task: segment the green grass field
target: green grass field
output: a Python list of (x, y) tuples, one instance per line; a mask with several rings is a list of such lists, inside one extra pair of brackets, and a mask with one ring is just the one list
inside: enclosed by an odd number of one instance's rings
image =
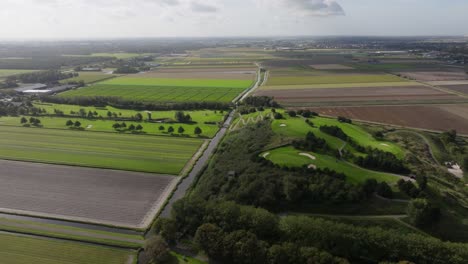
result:
[[(292, 147), (284, 147), (265, 152), (270, 154), (266, 158), (276, 164), (292, 167), (300, 167), (313, 164), (319, 169), (323, 169), (327, 168), (338, 172), (343, 173), (347, 176), (347, 180), (352, 183), (361, 183), (368, 179), (375, 179), (379, 181), (385, 181), (391, 183), (396, 183), (399, 179), (398, 177), (385, 173), (373, 171), (361, 168), (344, 161), (338, 160), (334, 157), (310, 152), (305, 152), (297, 150)], [(317, 159), (314, 160), (308, 157), (299, 155), (301, 153), (309, 153)]]
[[(301, 117), (292, 118), (285, 114), (284, 115), (285, 119), (273, 121), (272, 126), (274, 132), (280, 135), (297, 138), (304, 138), (309, 131), (313, 132), (315, 135), (326, 140), (329, 145), (334, 149), (339, 149), (343, 146), (344, 142), (337, 138), (324, 133), (320, 131), (319, 127), (324, 125), (340, 127), (343, 131), (357, 143), (362, 146), (375, 148), (381, 150), (393, 153), (399, 158), (403, 158), (405, 154), (405, 151), (395, 144), (387, 141), (380, 141), (375, 139), (363, 129), (357, 125), (344, 123), (339, 122), (335, 119), (320, 117), (310, 119), (314, 126), (314, 127), (309, 126)], [(347, 145), (346, 149), (351, 152), (360, 155), (354, 149)]]
[(185, 102), (189, 101), (198, 102), (206, 101), (213, 102), (230, 102), (243, 91), (252, 85), (253, 80), (234, 80), (194, 79), (179, 79), (147, 78), (121, 77), (102, 82), (95, 85), (65, 92), (59, 95), (64, 97), (91, 96), (115, 96), (130, 100), (136, 100), (150, 102)]
[(177, 175), (202, 144), (203, 140), (180, 138), (136, 135), (127, 135), (111, 133), (90, 132), (48, 129), (0, 126), (0, 158), (70, 165), (137, 171)]
[[(144, 244), (144, 240), (143, 236), (138, 235), (122, 234), (104, 231), (87, 229), (61, 225), (42, 223), (31, 221), (19, 220), (3, 218), (0, 218), (0, 230), (9, 232), (42, 236), (64, 239), (89, 242), (103, 244), (113, 246), (127, 247), (136, 249), (140, 247)], [(127, 239), (131, 240), (131, 242), (125, 241)]]
[[(104, 107), (83, 107), (75, 105), (52, 104), (35, 102), (33, 106), (46, 110), (48, 114), (54, 114), (55, 109), (63, 111), (68, 116), (72, 111), (77, 113), (83, 108), (87, 114), (89, 111), (98, 113), (98, 117), (101, 116), (102, 120), (97, 119), (95, 120), (84, 119), (75, 117), (57, 118), (40, 118), (46, 128), (58, 128), (63, 129), (67, 120), (71, 119), (75, 121), (77, 120), (81, 122), (83, 127), (86, 128), (91, 125), (87, 130), (93, 131), (116, 132), (111, 126), (116, 122), (107, 119), (107, 114), (109, 111), (117, 114), (119, 118), (129, 118), (134, 116), (139, 112), (143, 117), (145, 121), (149, 115), (145, 111), (138, 111), (123, 109), (118, 109), (110, 106)], [(145, 122), (140, 123), (144, 128), (145, 133), (157, 135), (168, 135), (166, 132), (170, 125), (177, 129), (181, 125), (185, 130), (184, 135), (195, 136), (193, 132), (196, 127), (199, 127), (203, 130), (201, 136), (208, 137), (213, 137), (219, 129), (218, 124), (205, 124), (205, 122), (221, 122), (227, 113), (219, 111), (202, 110), (198, 111), (184, 111), (184, 114), (189, 114), (192, 118), (193, 124), (161, 124)], [(176, 111), (154, 111), (150, 113), (153, 120), (170, 119), (175, 121), (175, 117)], [(19, 118), (4, 117), (0, 119), (0, 124), (19, 126)], [(126, 122), (128, 126), (129, 124), (139, 125), (136, 122)], [(159, 128), (162, 125), (166, 129), (160, 132)]]
[(56, 240), (45, 239), (17, 236), (6, 234), (0, 234), (0, 263), (17, 264), (106, 264), (127, 264), (131, 257), (136, 257), (136, 253), (128, 250), (122, 250), (76, 243)]
[(114, 57), (118, 59), (127, 59), (141, 56), (148, 55), (148, 54), (130, 53), (94, 53), (90, 55), (94, 57)]
[[(183, 136), (198, 137), (194, 132), (195, 128), (198, 127), (202, 130), (201, 136), (210, 138), (215, 136), (219, 129), (218, 125), (210, 125), (201, 123), (199, 124), (165, 124), (145, 122), (133, 122), (125, 121), (127, 127), (131, 125), (137, 126), (139, 125), (143, 126), (142, 134), (150, 135), (171, 136), (168, 132), (169, 127), (173, 127), (175, 130), (174, 134), (178, 135), (178, 128), (181, 127), (185, 130)], [(123, 133), (132, 134), (132, 131), (116, 131), (112, 126), (116, 123), (121, 123), (124, 121), (116, 121), (104, 119), (90, 119), (70, 117), (40, 117), (43, 128), (62, 129), (70, 130), (66, 125), (67, 120), (78, 121), (82, 124), (82, 130), (100, 132)], [(11, 126), (22, 126), (20, 123), (20, 117), (0, 117), (0, 125)], [(160, 125), (164, 127), (164, 130), (159, 130)]]
[(158, 78), (145, 78), (125, 77), (121, 77), (110, 80), (102, 82), (101, 84), (110, 85), (138, 86), (155, 86), (168, 87), (172, 86), (183, 87), (193, 87), (216, 88), (240, 88), (245, 89), (252, 85), (252, 80), (238, 80), (216, 79), (180, 79)]
[(37, 70), (19, 70), (13, 69), (0, 69), (0, 78), (3, 78), (14, 75), (26, 73), (29, 73), (37, 71)]
[(396, 76), (384, 74), (366, 75), (362, 74), (348, 75), (337, 75), (315, 76), (279, 76), (277, 77), (273, 74), (271, 75), (266, 85), (268, 86), (289, 85), (305, 85), (309, 84), (313, 85), (320, 84), (335, 84), (358, 83), (372, 83), (395, 82), (404, 82), (405, 79)]
[(59, 95), (63, 97), (114, 96), (129, 100), (149, 102), (223, 102), (227, 103), (230, 102), (240, 94), (245, 88), (212, 88), (190, 87), (176, 87), (178, 86), (168, 87), (144, 86), (103, 85), (99, 84), (89, 87), (84, 87), (80, 89), (72, 90)]
[(79, 72), (79, 76), (77, 77), (66, 79), (61, 81), (61, 83), (76, 82), (82, 81), (87, 84), (89, 84), (109, 79), (116, 77), (118, 75), (107, 74), (100, 72)]

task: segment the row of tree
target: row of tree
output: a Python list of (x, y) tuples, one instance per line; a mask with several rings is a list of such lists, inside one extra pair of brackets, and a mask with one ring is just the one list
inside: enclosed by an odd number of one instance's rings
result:
[(146, 110), (151, 111), (180, 110), (228, 110), (232, 105), (228, 103), (212, 102), (193, 102), (171, 103), (155, 103), (138, 101), (126, 100), (119, 97), (111, 96), (88, 96), (66, 97), (49, 96), (45, 95), (40, 97), (43, 102), (62, 104), (102, 107), (111, 106), (116, 108), (136, 110), (137, 111), (142, 111)]

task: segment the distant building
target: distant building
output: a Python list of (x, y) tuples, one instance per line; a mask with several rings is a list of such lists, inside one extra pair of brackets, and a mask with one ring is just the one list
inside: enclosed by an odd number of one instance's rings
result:
[(47, 88), (48, 86), (45, 84), (35, 83), (37, 84), (23, 84), (19, 86), (20, 87), (13, 89), (17, 92), (22, 93), (26, 91), (33, 90), (42, 90)]
[(25, 86), (15, 89), (17, 92), (25, 94), (53, 94), (65, 91), (72, 89), (76, 87), (76, 85), (64, 85), (56, 86), (48, 88), (48, 87), (49, 86), (45, 85), (35, 84), (37, 85), (31, 85)]
[(89, 72), (98, 72), (102, 71), (102, 69), (97, 67), (85, 67), (80, 69), (82, 70), (80, 71)]

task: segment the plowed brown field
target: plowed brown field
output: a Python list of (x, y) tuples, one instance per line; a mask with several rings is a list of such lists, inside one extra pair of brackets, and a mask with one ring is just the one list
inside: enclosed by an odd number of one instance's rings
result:
[(274, 97), (279, 102), (286, 105), (304, 105), (331, 102), (374, 102), (399, 101), (403, 102), (414, 101), (442, 101), (463, 100), (463, 98), (457, 95), (448, 93), (425, 86), (402, 86), (390, 87), (376, 87), (354, 88), (347, 88), (303, 89), (273, 90), (258, 90), (255, 95), (261, 95)]
[(344, 116), (353, 119), (387, 124), (399, 126), (417, 128), (430, 130), (445, 131), (452, 129), (456, 130), (461, 134), (468, 135), (468, 105), (421, 105), (419, 106), (374, 106), (352, 107), (327, 107), (313, 108), (313, 110), (318, 112), (323, 115), (336, 116)]
[(62, 166), (23, 162), (7, 161), (1, 160), (0, 165), (0, 212), (30, 215), (96, 223), (135, 228), (142, 228), (148, 226), (174, 185), (176, 178), (171, 176), (98, 169)]

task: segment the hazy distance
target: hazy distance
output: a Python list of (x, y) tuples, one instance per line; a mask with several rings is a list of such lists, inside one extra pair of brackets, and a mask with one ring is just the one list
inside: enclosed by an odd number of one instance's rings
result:
[(15, 39), (52, 39), (151, 37), (193, 37), (242, 36), (275, 36), (308, 35), (312, 36), (335, 35), (411, 36), (418, 35), (467, 35), (468, 16), (465, 15), (468, 8), (468, 1), (462, 0), (441, 1), (437, 0), (282, 0), (105, 0), (3, 0), (0, 12), (0, 40)]

